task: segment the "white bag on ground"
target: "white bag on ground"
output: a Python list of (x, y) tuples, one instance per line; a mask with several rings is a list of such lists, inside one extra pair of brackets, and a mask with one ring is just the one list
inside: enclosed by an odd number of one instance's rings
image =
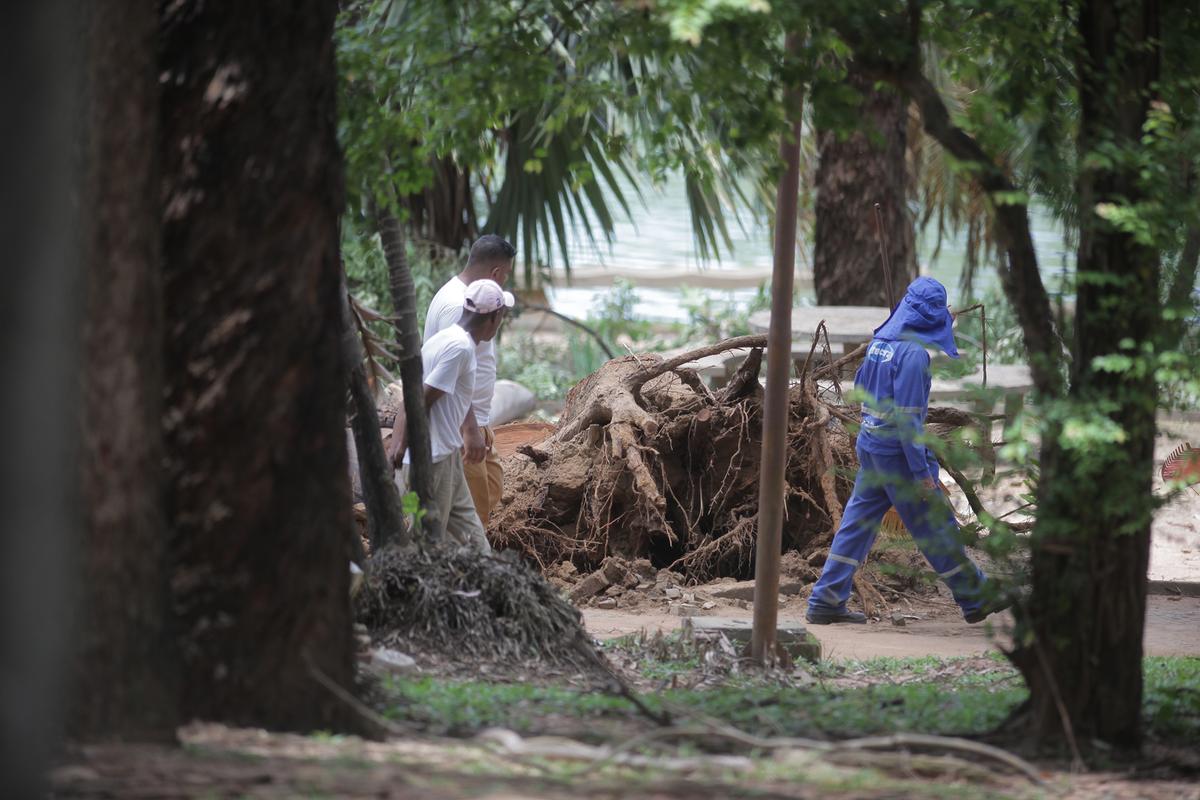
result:
[(515, 382), (508, 380), (497, 380), (494, 389), (490, 423), (493, 428), (497, 426), (523, 418), (531, 414), (536, 409), (536, 398), (533, 392), (527, 388)]

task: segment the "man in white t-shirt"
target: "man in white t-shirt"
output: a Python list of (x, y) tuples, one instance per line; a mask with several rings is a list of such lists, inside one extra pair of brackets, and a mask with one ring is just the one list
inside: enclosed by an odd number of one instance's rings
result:
[[(506, 311), (514, 302), (514, 297), (493, 280), (479, 280), (470, 284), (464, 293), (460, 316), (456, 323), (426, 339), (422, 347), (424, 403), (428, 414), (433, 466), (431, 480), (433, 497), (429, 508), (425, 509), (428, 534), (436, 541), (445, 534), (451, 543), (488, 552), (490, 548), (467, 485), (463, 467), (463, 423), (471, 414), (477, 370), (476, 349), (479, 344), (490, 342), (499, 330)], [(409, 480), (409, 454), (405, 452), (401, 471), (397, 479), (402, 495)], [(395, 464), (400, 437), (395, 437), (391, 455)]]
[[(480, 342), (476, 349), (476, 376), (471, 415), (466, 418), (463, 429), (465, 475), (477, 513), (485, 528), (492, 511), (501, 499), (503, 474), (499, 459), (493, 448), (494, 437), (490, 424), (490, 413), (496, 378), (496, 357), (494, 343), (489, 340)], [(456, 324), (461, 316), (467, 286), (479, 280), (491, 280), (503, 287), (511, 273), (516, 249), (500, 236), (488, 234), (477, 240), (472, 247), (466, 267), (439, 289), (430, 304), (425, 322), (424, 337), (427, 341), (436, 334)]]

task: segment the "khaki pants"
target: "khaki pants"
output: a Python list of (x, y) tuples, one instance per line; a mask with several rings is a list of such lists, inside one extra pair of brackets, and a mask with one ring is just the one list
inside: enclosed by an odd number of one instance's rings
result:
[[(427, 530), (435, 541), (444, 537), (451, 543), (458, 546), (469, 546), (486, 553), (492, 551), (479, 518), (475, 510), (463, 471), (463, 460), (461, 452), (455, 452), (432, 465), (432, 483), (433, 497), (430, 508), (425, 509)], [(407, 491), (410, 466), (405, 465), (396, 475), (395, 481), (402, 495)]]
[(487, 448), (487, 454), (482, 462), (471, 464), (464, 464), (464, 472), (476, 512), (483, 526), (487, 527), (492, 512), (499, 504), (502, 498), (503, 472), (502, 465), (493, 447), (494, 434), (490, 426), (482, 428)]

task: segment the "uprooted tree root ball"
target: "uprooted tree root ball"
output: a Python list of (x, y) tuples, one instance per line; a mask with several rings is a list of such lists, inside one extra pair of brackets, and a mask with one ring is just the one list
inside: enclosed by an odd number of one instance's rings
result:
[[(505, 461), (506, 496), (488, 531), (496, 547), (517, 549), (544, 568), (566, 559), (582, 572), (597, 568), (607, 556), (649, 559), (656, 568), (668, 568), (697, 583), (720, 577), (748, 578), (752, 576), (759, 491), (762, 391), (758, 380), (764, 337), (742, 337), (666, 360), (654, 355), (632, 355), (610, 361), (570, 391), (557, 431), (542, 443), (527, 445)], [(818, 355), (790, 391), (783, 540), (785, 549), (818, 559), (839, 524), (857, 466), (852, 437), (844, 423), (857, 421), (857, 410), (821, 395), (817, 380), (831, 379), (861, 354), (855, 352), (838, 361)], [(714, 393), (683, 364), (702, 356), (739, 347), (755, 348), (728, 385)], [(971, 422), (964, 414), (952, 427)]]
[(552, 585), (514, 553), (482, 554), (466, 550), (387, 547), (370, 557), (363, 586), (356, 600), (357, 618), (367, 626), (376, 642), (408, 652), (430, 653), (485, 662), (519, 662), (534, 661), (590, 672), (605, 672), (600, 659), (582, 627), (579, 613)]

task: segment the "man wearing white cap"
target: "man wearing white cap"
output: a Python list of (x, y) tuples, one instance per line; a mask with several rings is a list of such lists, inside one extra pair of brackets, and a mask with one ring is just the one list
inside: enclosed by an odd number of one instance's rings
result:
[[(490, 548), (468, 487), (463, 467), (463, 423), (470, 413), (475, 391), (477, 345), (493, 340), (500, 328), (506, 311), (514, 302), (514, 297), (493, 280), (478, 280), (466, 287), (459, 317), (456, 323), (426, 339), (422, 347), (424, 403), (428, 414), (433, 465), (431, 481), (433, 496), (430, 508), (425, 509), (429, 534), (436, 540), (445, 534), (451, 543), (488, 552)], [(409, 455), (405, 451), (402, 470), (396, 481), (403, 492), (408, 483)], [(400, 437), (394, 437), (393, 464), (399, 453)]]
[[(497, 365), (494, 343), (490, 341), (479, 342), (476, 351), (477, 367), (472, 412), (464, 422), (464, 470), (477, 514), (486, 528), (492, 511), (501, 499), (503, 473), (499, 459), (493, 448), (493, 436), (490, 424), (491, 405), (496, 381)], [(432, 300), (425, 321), (424, 336), (426, 340), (457, 323), (462, 312), (463, 302), (468, 285), (481, 280), (492, 280), (502, 287), (510, 276), (516, 249), (500, 236), (488, 234), (479, 238), (472, 247), (465, 268), (441, 287)]]

